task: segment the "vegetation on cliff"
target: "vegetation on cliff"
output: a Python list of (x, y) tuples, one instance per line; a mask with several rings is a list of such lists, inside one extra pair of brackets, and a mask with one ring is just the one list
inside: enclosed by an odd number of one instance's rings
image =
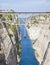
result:
[[(11, 32), (9, 33), (9, 36), (11, 38), (14, 37), (16, 43), (16, 48), (17, 48), (17, 54), (19, 56), (19, 60), (21, 55), (21, 46), (19, 40), (18, 40), (18, 31), (17, 31), (18, 27), (16, 25), (18, 23), (18, 19), (14, 19), (14, 15), (10, 13), (7, 13), (7, 14), (0, 14), (0, 18), (2, 22), (5, 23), (7, 29), (8, 29), (9, 32)], [(15, 20), (15, 23), (14, 23), (14, 20)], [(2, 20), (2, 19), (4, 19)], [(3, 21), (4, 20), (4, 21)]]

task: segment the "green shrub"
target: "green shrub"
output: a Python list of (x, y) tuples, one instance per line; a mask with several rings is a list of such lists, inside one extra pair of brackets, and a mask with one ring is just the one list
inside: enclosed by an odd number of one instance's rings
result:
[(0, 14), (0, 18), (4, 15)]
[(8, 23), (6, 23), (7, 28), (11, 28), (11, 25)]
[(35, 20), (34, 23), (39, 23), (39, 22)]
[(16, 26), (14, 25), (13, 26), (12, 24), (11, 29), (13, 32), (16, 30)]
[(49, 24), (49, 28), (50, 30), (50, 26)]
[(28, 23), (27, 27), (29, 30), (30, 27)]
[(14, 17), (10, 14), (6, 14), (5, 17), (10, 19), (11, 21), (13, 18)]
[(12, 19), (12, 15), (10, 14), (8, 14), (8, 17), (11, 21)]
[(16, 23), (17, 25), (19, 22), (17, 18)]
[(19, 57), (21, 54), (21, 47), (19, 42), (17, 45), (17, 50)]
[(8, 35), (11, 37), (13, 37), (13, 35), (11, 34)]

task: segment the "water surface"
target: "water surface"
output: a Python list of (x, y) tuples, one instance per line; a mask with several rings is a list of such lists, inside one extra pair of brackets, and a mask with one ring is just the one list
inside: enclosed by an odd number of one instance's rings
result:
[[(39, 63), (36, 58), (34, 53), (34, 49), (32, 47), (32, 43), (28, 36), (28, 34), (24, 25), (21, 25), (20, 27), (20, 31), (22, 35), (21, 44), (21, 49), (22, 47), (21, 54), (21, 60), (19, 65), (39, 65)], [(23, 19), (20, 20), (22, 24), (23, 20)], [(32, 32), (31, 31), (31, 33), (32, 33)], [(26, 37), (25, 38), (25, 36), (26, 36)]]

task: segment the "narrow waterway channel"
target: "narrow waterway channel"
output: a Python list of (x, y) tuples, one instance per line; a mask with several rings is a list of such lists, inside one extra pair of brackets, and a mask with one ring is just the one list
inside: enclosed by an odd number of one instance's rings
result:
[[(24, 25), (20, 25), (20, 31), (22, 35), (21, 44), (21, 59), (19, 65), (39, 65), (39, 63), (35, 57), (34, 51), (32, 47), (32, 43), (28, 36), (26, 29)], [(21, 19), (20, 21), (22, 24), (23, 20), (23, 19)], [(32, 32), (31, 31), (31, 33), (32, 33)]]

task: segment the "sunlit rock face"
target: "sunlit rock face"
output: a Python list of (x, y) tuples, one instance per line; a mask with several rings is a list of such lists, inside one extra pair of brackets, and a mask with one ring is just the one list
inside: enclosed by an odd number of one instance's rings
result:
[[(35, 50), (36, 56), (40, 63), (41, 62), (43, 61), (43, 59), (45, 52), (47, 49), (48, 44), (50, 40), (50, 34), (49, 36), (50, 30), (48, 33), (48, 30), (42, 30), (42, 32), (39, 36), (39, 37), (33, 46), (33, 47)], [(47, 52), (47, 54), (48, 54), (48, 53)], [(46, 57), (46, 59), (47, 59), (47, 58)]]
[[(31, 30), (28, 30), (28, 33), (31, 40), (36, 40), (36, 42), (34, 43), (33, 48), (35, 49), (35, 55), (36, 55), (36, 57), (40, 63), (43, 61), (43, 57), (47, 48), (48, 44), (50, 40), (50, 30), (49, 29), (41, 29), (41, 28), (37, 27), (37, 31), (36, 28), (34, 29), (33, 27), (32, 30), (33, 30), (33, 33), (31, 33)], [(36, 31), (36, 32), (35, 31)], [(35, 33), (34, 33), (35, 32)], [(31, 36), (32, 35), (32, 36)], [(37, 39), (37, 40), (36, 39)]]
[(46, 59), (43, 65), (50, 65), (50, 49), (49, 47), (47, 54)]
[[(31, 22), (33, 21), (34, 22), (34, 20), (33, 19), (31, 20), (31, 17), (26, 20), (26, 24), (27, 24), (26, 27), (28, 34), (33, 43), (33, 45), (32, 45), (33, 49), (35, 49), (35, 55), (37, 59), (41, 65), (50, 65), (50, 58), (49, 57), (50, 57), (50, 47), (48, 46), (50, 41), (50, 29), (49, 29), (50, 23), (49, 20), (50, 20), (50, 17), (47, 18), (46, 20), (44, 17), (41, 16), (40, 19), (37, 18), (38, 19), (38, 23), (36, 22), (32, 24)], [(29, 24), (28, 23), (31, 23), (31, 25), (29, 26)], [(35, 18), (39, 16), (35, 16)], [(34, 18), (33, 16), (32, 18)], [(44, 19), (42, 20), (42, 19)], [(28, 20), (28, 21), (27, 21)], [(35, 40), (36, 40), (36, 41)], [(35, 42), (34, 42), (35, 41)]]
[(9, 36), (8, 35), (7, 30), (6, 32), (6, 28), (4, 28), (4, 26), (0, 29), (0, 34), (1, 36), (0, 40), (1, 38), (1, 44), (3, 52), (5, 56), (6, 64), (11, 65), (16, 65), (16, 58), (14, 53), (14, 49), (11, 41)]

